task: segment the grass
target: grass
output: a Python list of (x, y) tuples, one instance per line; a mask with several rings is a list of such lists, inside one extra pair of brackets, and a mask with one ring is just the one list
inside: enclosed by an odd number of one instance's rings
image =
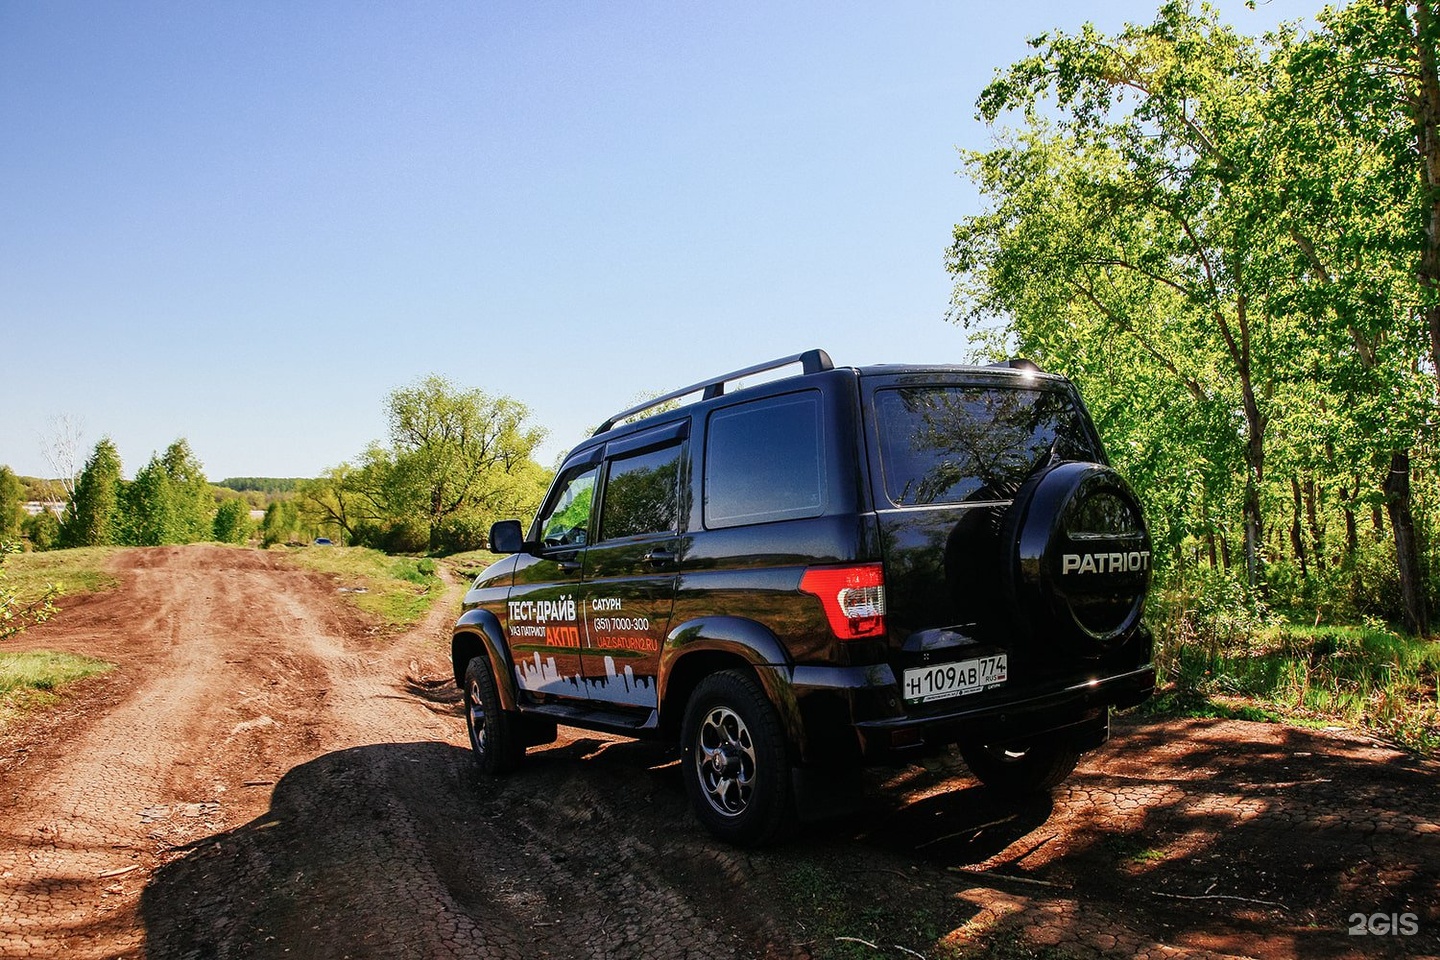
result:
[(503, 558), (503, 555), (497, 554), (487, 550), (477, 550), (447, 556), (445, 560), (462, 580), (471, 581), (492, 564)]
[[(893, 945), (907, 945), (906, 949), (921, 951), (933, 950), (935, 943), (945, 932), (925, 908), (897, 909), (895, 904), (877, 901), (873, 891), (849, 889), (853, 881), (815, 863), (799, 863), (786, 872), (784, 889), (788, 905), (803, 930), (803, 938), (813, 943), (816, 957), (822, 960), (873, 960), (878, 956), (894, 956), (902, 954)], [(883, 946), (879, 955), (867, 943)]]
[(111, 558), (123, 548), (112, 547), (94, 547), (12, 554), (5, 559), (4, 566), (8, 583), (17, 593), (22, 601), (30, 601), (43, 595), (50, 584), (58, 587), (61, 595), (108, 590), (119, 582), (107, 569)]
[(1145, 713), (1292, 722), (1307, 726), (1346, 725), (1374, 731), (1422, 754), (1440, 752), (1440, 643), (1405, 637), (1377, 627), (1300, 627), (1284, 624), (1261, 629), (1246, 640), (1182, 645), (1164, 658), (1173, 684), (1144, 708)]
[(337, 547), (306, 547), (288, 551), (288, 555), (300, 565), (335, 577), (348, 598), (364, 612), (380, 619), (388, 626), (402, 628), (416, 623), (426, 615), (433, 604), (443, 593), (434, 560), (426, 558), (394, 557), (369, 548)]
[(66, 685), (110, 670), (115, 665), (99, 660), (75, 655), (43, 651), (0, 652), (0, 728), (28, 711), (51, 705), (59, 699), (57, 691)]

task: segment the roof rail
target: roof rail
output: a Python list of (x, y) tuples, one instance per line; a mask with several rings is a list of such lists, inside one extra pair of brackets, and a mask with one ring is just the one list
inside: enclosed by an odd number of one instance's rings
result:
[(989, 364), (993, 368), (1006, 368), (1019, 370), (1032, 373), (1038, 373), (1043, 372), (1039, 366), (1034, 362), (1028, 359), (1020, 357), (1013, 357), (1007, 360)]
[(724, 395), (726, 383), (736, 380), (796, 363), (802, 364), (803, 375), (807, 375), (834, 369), (833, 362), (825, 350), (818, 348), (752, 366), (682, 388), (623, 411), (609, 418), (593, 434), (598, 435), (611, 429), (619, 422), (651, 408), (703, 390), (705, 400)]

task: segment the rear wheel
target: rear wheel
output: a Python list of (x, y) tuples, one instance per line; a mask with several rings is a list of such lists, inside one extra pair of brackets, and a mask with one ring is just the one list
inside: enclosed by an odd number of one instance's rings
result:
[(692, 806), (698, 818), (714, 836), (736, 845), (757, 846), (775, 839), (791, 817), (793, 802), (790, 765), (779, 718), (764, 691), (751, 676), (729, 670), (702, 680), (686, 706), (682, 735), (682, 771)]
[(494, 775), (510, 772), (518, 766), (525, 752), (519, 715), (501, 709), (496, 685), (487, 657), (481, 656), (470, 659), (465, 673), (464, 702), (468, 732), (477, 763), (483, 772)]
[(1075, 768), (1081, 752), (1073, 743), (1063, 740), (1039, 743), (999, 746), (980, 744), (961, 744), (959, 752), (972, 773), (990, 790), (1006, 797), (1018, 797), (1049, 792), (1063, 782)]

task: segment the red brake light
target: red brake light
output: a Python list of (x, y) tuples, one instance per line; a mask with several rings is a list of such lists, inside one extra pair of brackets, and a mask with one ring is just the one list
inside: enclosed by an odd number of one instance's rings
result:
[(801, 578), (800, 590), (820, 598), (831, 628), (838, 639), (845, 640), (884, 636), (886, 631), (884, 578), (881, 564), (867, 564), (858, 566), (808, 569)]

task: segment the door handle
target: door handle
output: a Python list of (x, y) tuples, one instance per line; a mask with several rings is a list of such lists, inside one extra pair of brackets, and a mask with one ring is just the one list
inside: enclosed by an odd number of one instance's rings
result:
[(644, 559), (651, 564), (657, 566), (669, 565), (676, 562), (678, 556), (675, 551), (661, 550), (656, 549), (649, 552), (645, 555)]
[(568, 573), (577, 571), (583, 566), (582, 562), (577, 560), (564, 560), (558, 561), (558, 565), (561, 570)]

